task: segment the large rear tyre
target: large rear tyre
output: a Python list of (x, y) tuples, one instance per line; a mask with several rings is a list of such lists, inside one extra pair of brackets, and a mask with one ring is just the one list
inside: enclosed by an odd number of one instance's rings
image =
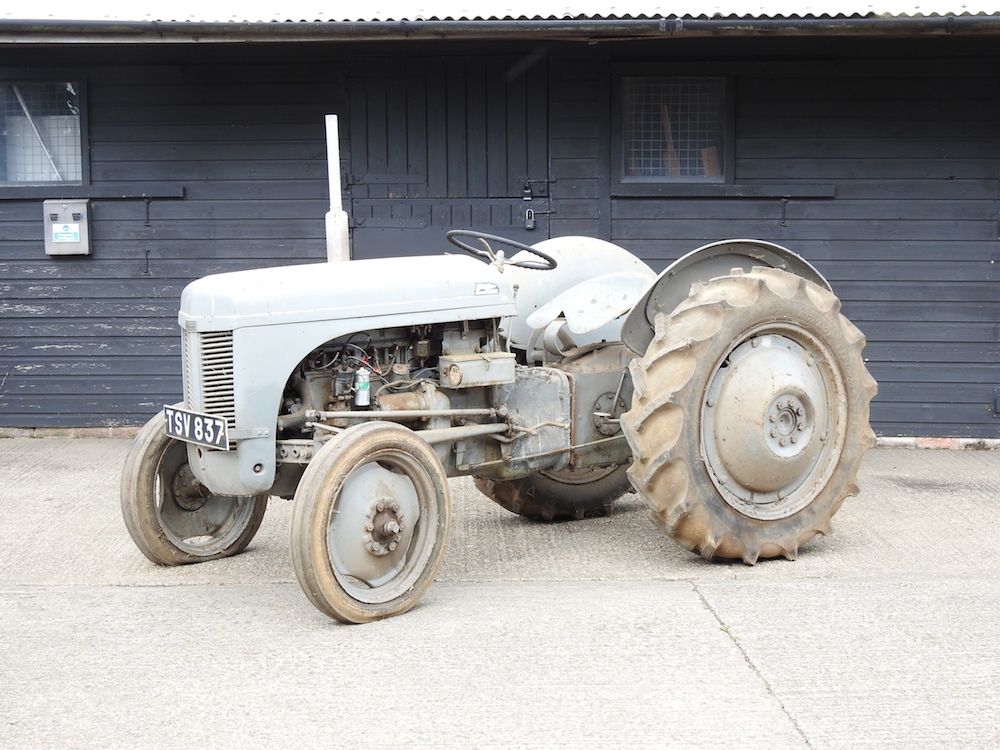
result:
[(217, 495), (198, 482), (188, 464), (186, 444), (167, 437), (162, 413), (148, 421), (136, 437), (128, 454), (123, 468), (120, 497), (122, 514), (127, 530), (140, 551), (156, 564), (172, 566), (205, 561), (236, 555), (247, 547), (259, 529), (267, 507), (268, 495), (248, 496)]
[(865, 336), (841, 314), (838, 297), (811, 282), (776, 268), (755, 268), (695, 286), (690, 297), (670, 314), (657, 315), (655, 336), (644, 357), (631, 363), (634, 392), (632, 407), (621, 422), (635, 459), (628, 473), (634, 487), (650, 506), (652, 519), (683, 546), (709, 559), (738, 559), (752, 565), (760, 558), (796, 558), (800, 546), (817, 534), (829, 533), (831, 518), (847, 496), (858, 494), (857, 473), (865, 450), (875, 443), (869, 420), (870, 401), (878, 390), (862, 359)]
[(369, 422), (350, 428), (327, 443), (309, 463), (295, 494), (291, 526), (292, 563), (299, 583), (310, 602), (325, 614), (343, 622), (361, 623), (404, 613), (416, 604), (432, 583), (444, 557), (451, 521), (450, 498), (446, 473), (432, 448), (408, 428), (385, 422)]
[(611, 514), (615, 500), (631, 488), (625, 466), (606, 467), (539, 472), (517, 480), (496, 481), (485, 477), (475, 477), (475, 485), (483, 494), (508, 511), (528, 518), (550, 522), (602, 517)]

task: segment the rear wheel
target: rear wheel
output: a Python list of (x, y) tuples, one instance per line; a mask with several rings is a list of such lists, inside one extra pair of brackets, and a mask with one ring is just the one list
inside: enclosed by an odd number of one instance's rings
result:
[(346, 430), (327, 443), (310, 462), (296, 490), (291, 525), (292, 561), (299, 584), (312, 604), (329, 616), (344, 622), (361, 623), (403, 613), (416, 604), (430, 586), (442, 562), (450, 529), (450, 497), (446, 473), (431, 447), (406, 427), (386, 422), (369, 422)]
[(490, 499), (511, 512), (530, 518), (547, 521), (579, 520), (609, 515), (615, 501), (630, 488), (625, 466), (602, 467), (539, 472), (520, 479), (499, 481), (481, 477), (474, 478), (477, 488)]
[(167, 437), (162, 413), (148, 421), (134, 441), (123, 467), (121, 487), (121, 509), (126, 528), (137, 546), (151, 561), (163, 565), (180, 565), (232, 556), (244, 550), (258, 531), (267, 507), (268, 495), (248, 496), (216, 495), (196, 479), (188, 464), (186, 444)]
[(741, 559), (748, 564), (778, 555), (794, 560), (801, 545), (817, 534), (829, 533), (830, 519), (847, 496), (858, 494), (857, 473), (865, 450), (874, 444), (868, 409), (877, 389), (860, 356), (866, 339), (840, 312), (840, 302), (830, 291), (779, 269), (757, 268), (712, 280), (693, 289), (691, 296), (671, 313), (656, 316), (656, 334), (644, 357), (631, 364), (634, 392), (632, 408), (621, 421), (635, 459), (628, 472), (633, 485), (650, 507), (653, 520), (685, 547), (709, 559)]

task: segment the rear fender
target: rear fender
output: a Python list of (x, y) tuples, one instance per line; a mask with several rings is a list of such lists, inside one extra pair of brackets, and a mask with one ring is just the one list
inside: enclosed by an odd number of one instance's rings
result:
[(805, 278), (831, 291), (829, 283), (816, 269), (799, 255), (779, 245), (761, 240), (743, 239), (731, 239), (708, 244), (680, 258), (663, 271), (656, 281), (634, 307), (626, 319), (622, 331), (622, 340), (637, 355), (643, 355), (654, 335), (654, 321), (658, 312), (669, 313), (688, 297), (693, 284), (706, 282), (713, 278), (728, 275), (735, 267), (747, 271), (756, 266), (778, 268)]
[[(604, 277), (609, 288), (620, 288), (624, 295), (638, 282), (640, 292), (655, 280), (656, 274), (648, 265), (624, 248), (594, 237), (566, 236), (543, 240), (533, 246), (551, 256), (558, 264), (555, 269), (547, 271), (532, 270), (510, 265), (503, 268), (504, 277), (517, 291), (515, 300), (517, 314), (504, 320), (504, 331), (513, 349), (527, 349), (537, 330), (529, 321), (544, 328), (555, 316), (562, 312), (562, 305), (557, 304), (551, 315), (545, 316), (543, 308), (551, 307), (559, 297), (579, 285), (594, 284), (600, 287), (599, 277)], [(607, 340), (618, 340), (622, 313), (615, 314), (609, 307), (609, 314), (613, 319), (609, 325), (582, 331), (572, 341), (576, 347)], [(511, 261), (532, 260), (533, 256), (524, 250), (511, 257)], [(588, 302), (593, 294), (584, 297)], [(541, 322), (535, 316), (542, 315)]]

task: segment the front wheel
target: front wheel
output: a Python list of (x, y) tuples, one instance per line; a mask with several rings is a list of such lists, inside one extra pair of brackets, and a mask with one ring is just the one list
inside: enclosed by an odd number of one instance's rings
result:
[(291, 527), (292, 560), (297, 579), (308, 599), (322, 612), (342, 622), (360, 623), (400, 614), (414, 606), (429, 588), (442, 562), (451, 524), (449, 487), (446, 473), (432, 448), (410, 430), (394, 423), (370, 422), (350, 428), (329, 441), (310, 462), (295, 493)]
[(230, 496), (214, 494), (196, 479), (188, 464), (187, 445), (167, 437), (162, 413), (147, 422), (135, 439), (123, 467), (120, 496), (123, 519), (130, 535), (138, 548), (152, 561), (161, 565), (180, 565), (232, 556), (244, 550), (258, 531), (267, 507), (268, 495), (248, 496)]
[(631, 363), (634, 391), (632, 409), (622, 417), (622, 427), (635, 456), (628, 477), (650, 507), (652, 519), (683, 546), (709, 559), (741, 559), (748, 564), (778, 555), (794, 560), (801, 545), (814, 536), (829, 532), (831, 518), (847, 496), (858, 494), (857, 474), (865, 450), (875, 443), (869, 420), (870, 401), (878, 390), (862, 359), (865, 336), (839, 312), (841, 304), (834, 294), (798, 276), (772, 268), (756, 268), (716, 279), (693, 288), (691, 296), (670, 314), (657, 314), (655, 336), (644, 357)]

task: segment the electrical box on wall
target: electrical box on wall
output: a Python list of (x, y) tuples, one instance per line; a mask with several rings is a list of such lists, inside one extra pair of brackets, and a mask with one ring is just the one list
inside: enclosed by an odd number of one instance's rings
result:
[(85, 200), (45, 200), (43, 204), (44, 214), (45, 250), (47, 255), (87, 255), (91, 254), (89, 231), (89, 202)]

